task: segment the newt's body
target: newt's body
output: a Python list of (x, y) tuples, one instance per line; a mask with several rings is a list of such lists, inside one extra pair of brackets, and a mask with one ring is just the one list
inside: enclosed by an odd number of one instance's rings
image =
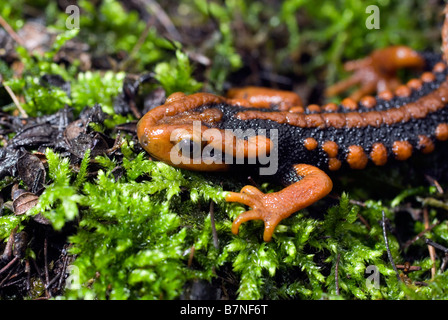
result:
[[(275, 170), (270, 172), (288, 187), (278, 192), (265, 194), (252, 186), (246, 186), (238, 193), (230, 192), (225, 200), (245, 204), (252, 208), (239, 216), (233, 223), (232, 231), (236, 234), (241, 223), (258, 218), (265, 222), (264, 240), (269, 241), (277, 224), (283, 219), (327, 195), (332, 190), (332, 182), (324, 171), (336, 171), (343, 167), (359, 170), (370, 164), (381, 166), (392, 160), (405, 160), (415, 153), (431, 153), (438, 142), (448, 140), (448, 69), (441, 56), (434, 54), (420, 54), (406, 47), (392, 47), (374, 52), (370, 57), (347, 65), (355, 73), (351, 78), (328, 89), (328, 94), (335, 94), (356, 83), (361, 83), (361, 88), (339, 105), (331, 103), (323, 106), (311, 105), (304, 109), (300, 98), (294, 93), (261, 88), (247, 88), (231, 90), (228, 98), (200, 92), (189, 96), (179, 93), (174, 94), (168, 98), (165, 104), (150, 111), (138, 122), (137, 133), (140, 143), (153, 157), (181, 168), (202, 171), (225, 171), (240, 161), (267, 167), (266, 160), (269, 156), (269, 166), (277, 160)], [(418, 79), (413, 79), (401, 86), (395, 78), (395, 72), (401, 67), (413, 67), (426, 69)], [(366, 95), (376, 90), (380, 92), (376, 97)], [(443, 34), (447, 34), (448, 22), (444, 23)], [(446, 37), (442, 37), (446, 48)]]

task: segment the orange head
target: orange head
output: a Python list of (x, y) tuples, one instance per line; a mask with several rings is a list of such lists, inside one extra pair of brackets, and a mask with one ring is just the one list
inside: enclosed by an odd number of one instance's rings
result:
[(164, 105), (155, 108), (143, 116), (137, 124), (137, 136), (142, 147), (154, 158), (176, 167), (186, 169), (198, 171), (222, 171), (228, 169), (232, 159), (236, 157), (246, 158), (258, 155), (260, 151), (265, 152), (271, 148), (270, 140), (263, 136), (253, 136), (246, 139), (240, 139), (230, 131), (216, 128), (215, 124), (222, 119), (222, 111), (215, 107), (205, 108), (200, 111), (194, 110), (201, 106), (225, 103), (225, 99), (219, 96), (205, 93), (199, 93), (188, 96), (177, 92), (169, 97)]

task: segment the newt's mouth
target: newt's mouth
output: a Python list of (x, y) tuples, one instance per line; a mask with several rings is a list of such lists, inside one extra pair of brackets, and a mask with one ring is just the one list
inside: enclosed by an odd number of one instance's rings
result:
[(137, 133), (139, 141), (142, 146), (153, 158), (179, 168), (197, 171), (223, 171), (228, 169), (228, 165), (223, 161), (218, 148), (213, 148), (213, 144), (202, 137), (201, 133), (203, 129), (207, 129), (207, 127), (203, 127), (199, 121), (199, 130), (195, 129), (190, 125), (185, 124), (181, 125), (174, 125), (164, 124), (152, 126), (145, 126), (145, 116), (139, 122), (137, 126)]

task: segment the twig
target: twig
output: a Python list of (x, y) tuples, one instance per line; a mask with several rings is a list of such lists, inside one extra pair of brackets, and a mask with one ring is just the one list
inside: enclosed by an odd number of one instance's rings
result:
[(425, 241), (427, 245), (432, 247), (443, 251), (445, 255), (445, 256), (442, 261), (442, 263), (440, 269), (441, 272), (445, 272), (444, 271), (448, 263), (448, 248), (445, 247), (439, 244), (434, 242), (431, 240), (427, 238)]
[(58, 273), (56, 276), (45, 285), (45, 289), (47, 289), (48, 290), (52, 284), (56, 282), (61, 276), (62, 273)]
[(212, 231), (213, 239), (214, 248), (219, 249), (219, 246), (218, 237), (215, 224), (214, 209), (214, 203), (212, 200), (210, 203), (210, 214)]
[(393, 260), (389, 245), (389, 242), (387, 236), (386, 227), (386, 223), (385, 214), (383, 210), (382, 213), (382, 221), (383, 235), (385, 242), (386, 247), (389, 260), (396, 274), (398, 281), (401, 281), (401, 279), (396, 266)]
[(428, 205), (432, 207), (441, 208), (448, 211), (448, 204), (443, 201), (430, 197), (423, 198), (419, 197), (417, 197), (417, 200), (421, 202), (425, 205)]
[(250, 176), (248, 176), (247, 179), (249, 183), (258, 189), (260, 189), (260, 187), (254, 179)]
[(338, 253), (335, 268), (335, 281), (336, 291), (336, 295), (338, 295), (340, 294), (339, 283), (338, 276), (338, 272), (340, 257), (340, 253)]
[(24, 280), (20, 279), (16, 279), (18, 280), (12, 282), (8, 282), (7, 284), (2, 285), (2, 288), (15, 285), (18, 283), (22, 282)]
[(190, 247), (190, 252), (187, 264), (188, 267), (191, 267), (193, 260), (195, 250), (195, 246), (193, 244), (191, 248)]
[(368, 230), (371, 230), (371, 227), (367, 220), (361, 215), (358, 212), (357, 216), (360, 221), (365, 225)]
[(61, 277), (59, 278), (58, 289), (59, 290), (61, 290), (63, 279), (64, 281), (64, 275), (66, 271), (68, 260), (67, 250), (65, 247), (63, 251), (65, 255), (64, 257), (63, 268), (62, 266)]
[(30, 264), (28, 259), (26, 259), (25, 262), (25, 271), (27, 275), (26, 284), (26, 290), (29, 291), (31, 287), (30, 281), (31, 279)]
[(26, 112), (21, 105), (17, 97), (9, 86), (3, 83), (2, 82), (3, 86), (10, 96), (20, 113), (23, 118), (28, 118), (28, 116)]
[(114, 152), (122, 147), (125, 141), (121, 139), (121, 135), (119, 131), (117, 135), (117, 136), (114, 142), (114, 145), (110, 148), (105, 151), (105, 152), (108, 156), (109, 154)]
[(447, 264), (448, 264), (448, 256), (444, 256), (446, 257), (443, 257), (442, 261), (442, 265), (440, 267), (440, 272), (444, 272)]
[(24, 280), (20, 277), (19, 277), (23, 272), (23, 270), (18, 270), (20, 269), (20, 265), (18, 265), (14, 268), (11, 268), (11, 269), (6, 277), (2, 280), (0, 284), (0, 288), (2, 288), (14, 285), (15, 284), (18, 282), (22, 282)]
[(49, 284), (49, 276), (48, 261), (48, 257), (47, 253), (48, 249), (48, 239), (49, 238), (45, 237), (44, 242), (44, 263), (45, 281), (45, 288), (47, 297), (50, 298), (51, 296), (51, 294), (47, 287)]
[(134, 100), (131, 99), (129, 102), (129, 107), (131, 110), (133, 114), (136, 118), (136, 119), (140, 119), (142, 116), (141, 112), (138, 109), (136, 105)]
[[(134, 46), (129, 54), (124, 60), (120, 62), (118, 69), (121, 70), (125, 70), (128, 65), (136, 53), (138, 52), (145, 41), (152, 25), (152, 22), (150, 18), (146, 23), (145, 29), (143, 30)], [(132, 105), (131, 108), (132, 110)]]
[(49, 281), (45, 287), (47, 289), (49, 289), (59, 278), (57, 289), (60, 290), (64, 276), (66, 269), (68, 259), (66, 246), (65, 246), (62, 251), (63, 257), (63, 265), (61, 270), (50, 282)]
[(442, 259), (442, 263), (440, 269), (440, 271), (443, 273), (444, 272), (446, 267), (448, 263), (448, 255), (444, 255), (446, 256)]
[[(23, 39), (17, 34), (2, 16), (0, 14), (0, 24), (11, 37), (21, 46), (25, 47)], [(21, 113), (22, 117), (27, 118), (28, 116), (23, 108), (22, 108), (20, 103), (11, 88), (3, 83), (3, 76), (2, 78), (0, 74), (0, 81), (3, 85), (5, 89), (8, 93), (19, 111)]]
[(34, 267), (36, 270), (38, 276), (42, 283), (44, 283), (44, 279), (42, 277), (40, 269), (37, 264), (36, 259), (35, 261), (32, 257), (31, 260), (33, 263)]
[(14, 270), (12, 269), (10, 270), (9, 270), (8, 274), (3, 278), (4, 279), (0, 281), (0, 288), (3, 288), (5, 283), (9, 280)]
[(15, 256), (11, 261), (0, 270), (0, 274), (1, 274), (8, 270), (19, 258), (18, 256)]
[(402, 271), (406, 274), (410, 272), (416, 271), (420, 271), (422, 268), (419, 266), (411, 266), (409, 262), (405, 262), (405, 264), (403, 265), (396, 265), (397, 269), (404, 270)]
[(408, 247), (416, 241), (420, 239), (426, 232), (430, 231), (441, 222), (437, 222), (431, 225), (427, 228), (426, 228), (418, 234), (413, 238), (406, 242), (403, 246), (403, 250), (407, 249)]
[[(357, 205), (362, 207), (366, 207), (366, 204), (364, 202), (356, 200), (351, 199), (350, 198), (349, 203)], [(339, 199), (341, 198), (339, 197), (338, 197)]]
[(44, 263), (45, 275), (46, 281), (48, 284), (49, 280), (49, 274), (48, 265), (47, 254), (48, 242), (47, 237), (45, 237), (44, 242)]
[(427, 244), (433, 247), (442, 251), (446, 254), (448, 254), (448, 248), (445, 247), (435, 242), (430, 239), (426, 238), (425, 240), (426, 244)]
[(0, 16), (0, 24), (11, 37), (12, 38), (21, 46), (24, 46), (24, 41), (13, 29), (1, 15)]
[(15, 227), (11, 232), (9, 236), (3, 253), (1, 257), (2, 260), (5, 261), (9, 260), (11, 258), (13, 251), (14, 234), (15, 234), (18, 227)]
[(438, 192), (438, 193), (443, 194), (444, 194), (444, 190), (443, 189), (437, 180), (432, 177), (428, 175), (425, 175), (425, 177), (429, 182), (435, 186)]
[[(436, 255), (435, 248), (432, 246), (428, 245), (428, 249), (430, 256), (431, 259), (433, 263), (433, 265), (431, 269), (431, 279), (433, 279), (436, 273)], [(429, 221), (428, 210), (425, 206), (423, 209), (423, 214), (425, 229), (428, 229), (429, 227)]]
[(156, 17), (165, 28), (170, 35), (174, 40), (180, 41), (182, 37), (181, 36), (174, 25), (169, 17), (163, 9), (156, 1), (152, 0), (145, 0), (145, 1), (151, 12), (152, 11)]

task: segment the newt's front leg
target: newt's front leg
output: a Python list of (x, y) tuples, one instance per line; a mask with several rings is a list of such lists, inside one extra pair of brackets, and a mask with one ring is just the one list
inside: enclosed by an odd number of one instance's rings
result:
[(310, 205), (324, 197), (332, 190), (332, 182), (328, 175), (321, 170), (313, 166), (304, 164), (298, 164), (293, 167), (297, 174), (298, 181), (278, 192), (265, 194), (253, 186), (244, 186), (240, 193), (230, 192), (226, 198), (226, 202), (238, 202), (246, 205), (252, 208), (252, 210), (247, 211), (238, 216), (234, 221), (232, 227), (232, 232), (238, 235), (239, 228), (242, 223), (251, 220), (263, 220), (265, 225), (263, 240), (270, 241), (276, 227), (282, 219), (289, 217), (292, 214)]

